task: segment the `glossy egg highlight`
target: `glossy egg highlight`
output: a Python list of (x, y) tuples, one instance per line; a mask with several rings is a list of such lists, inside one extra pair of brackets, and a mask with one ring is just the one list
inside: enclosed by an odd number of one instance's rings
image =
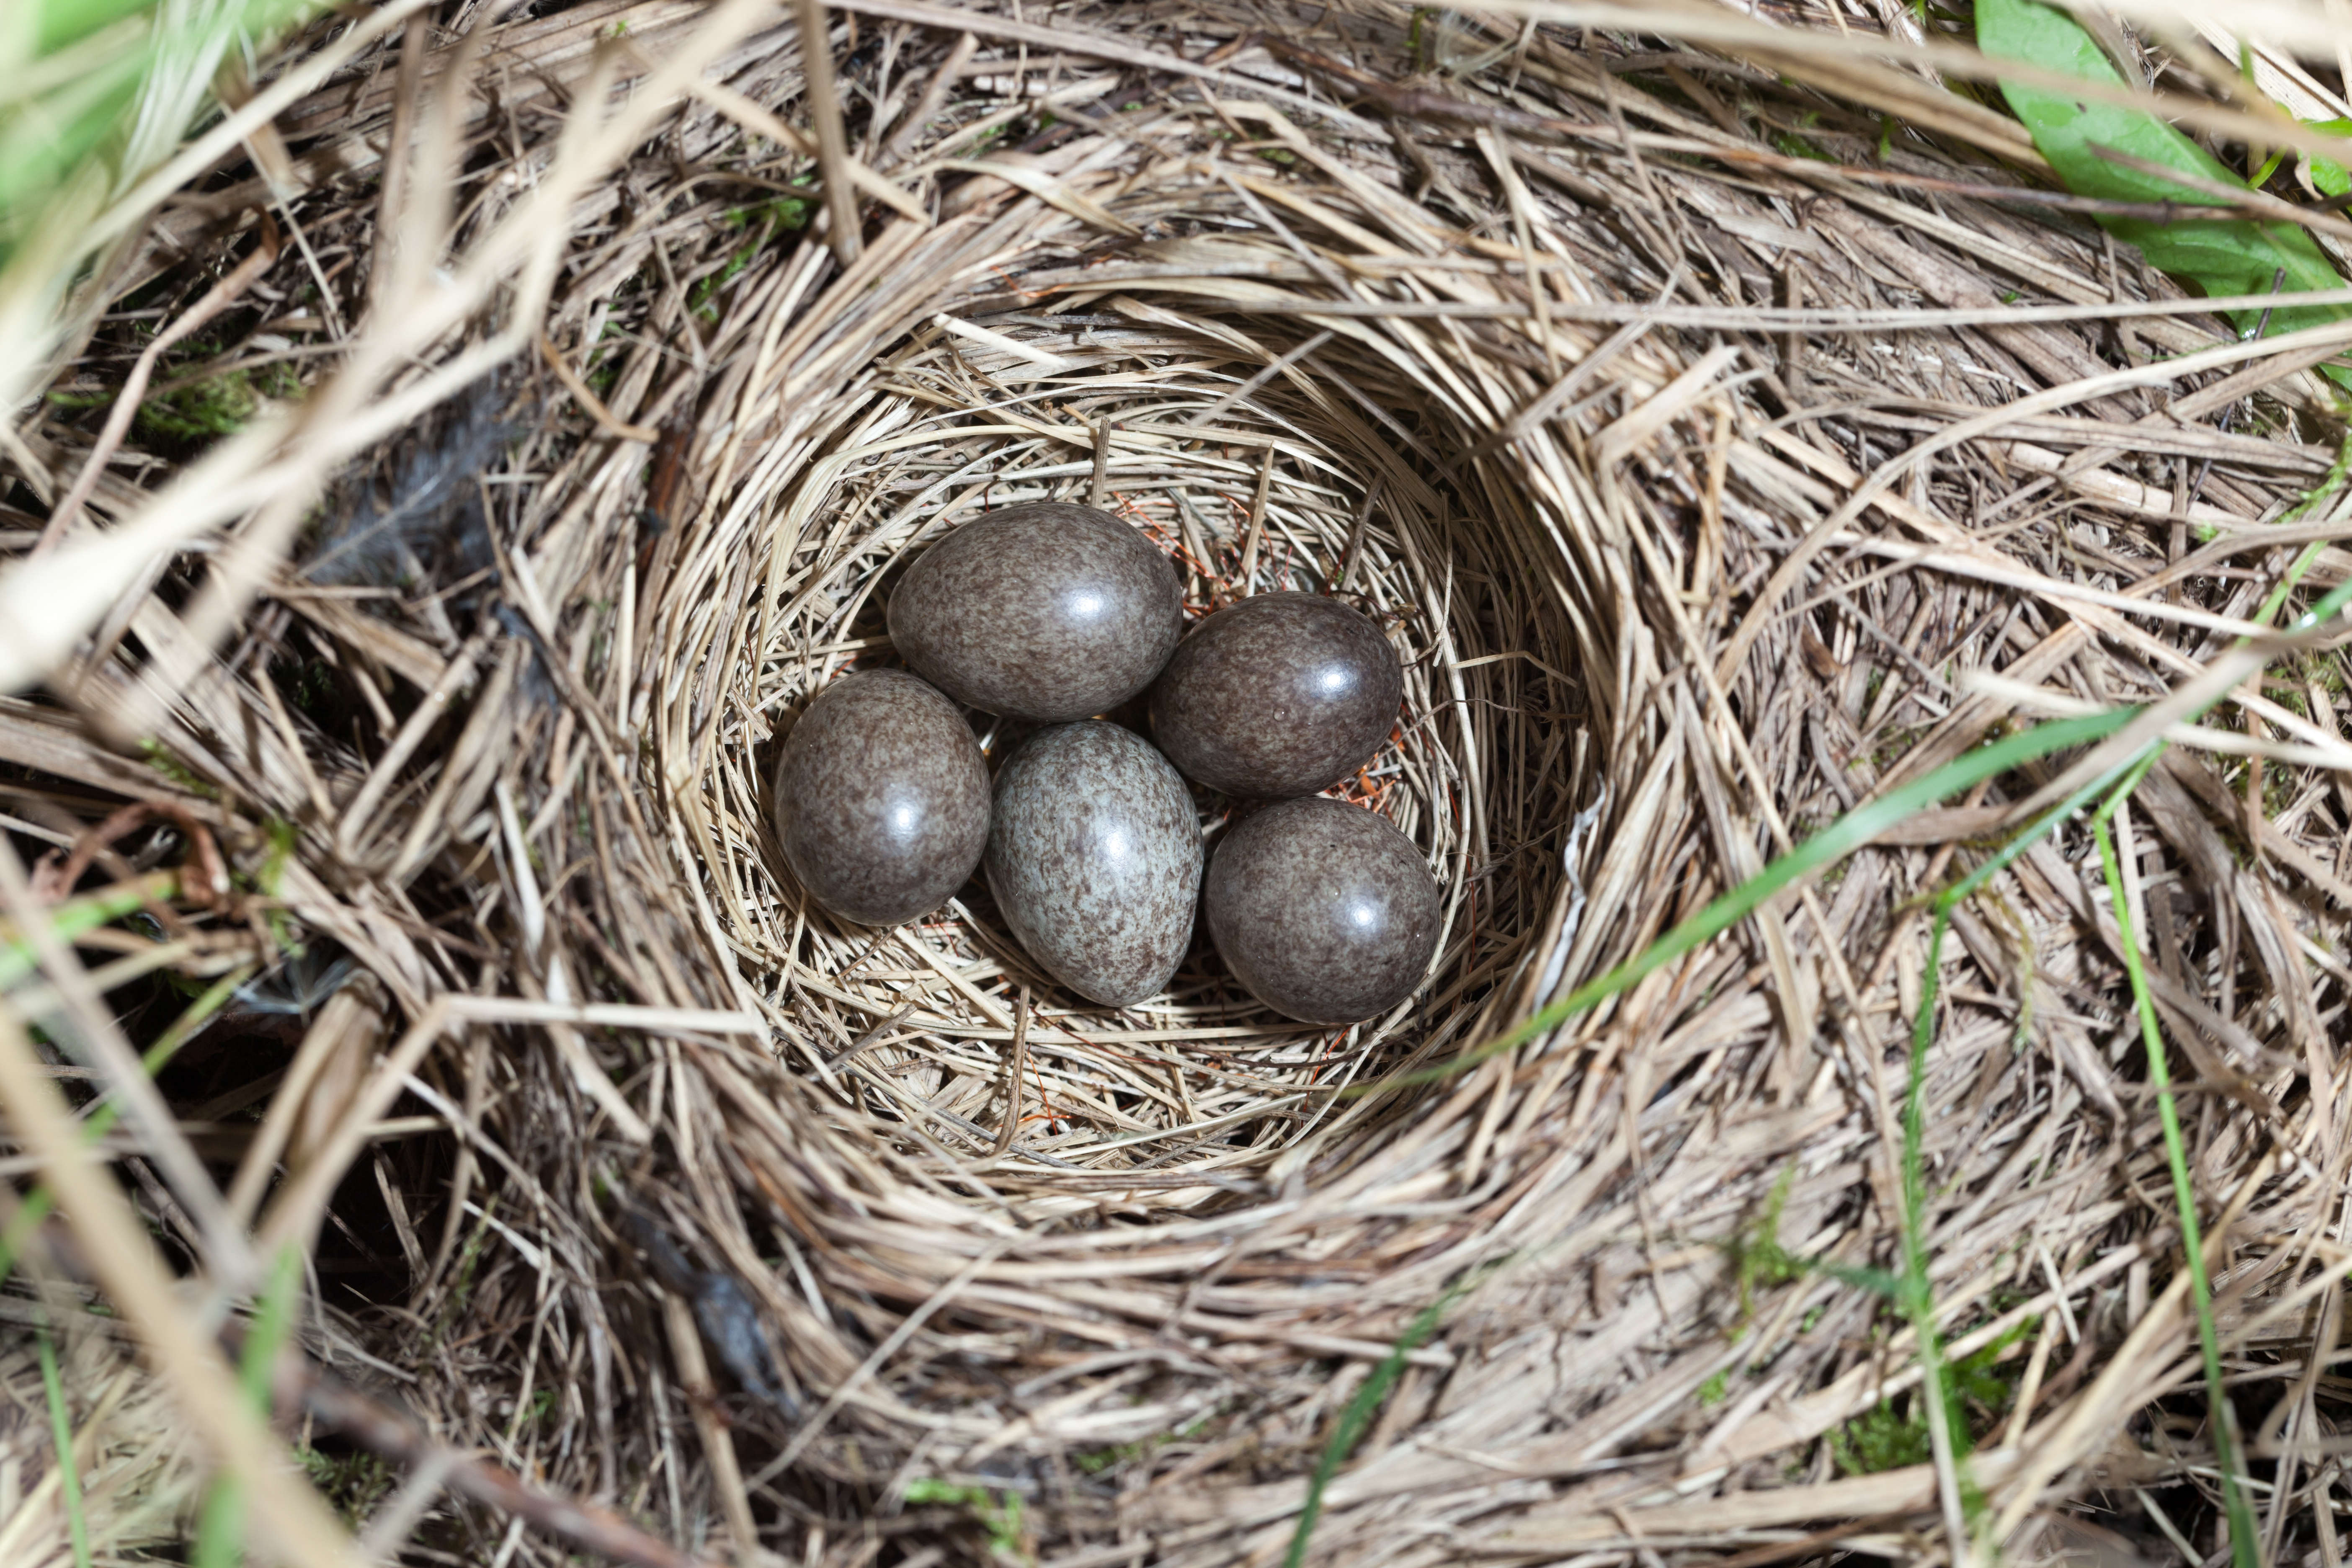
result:
[(1384, 1013), (1409, 996), (1423, 980), (1441, 931), (1439, 893), (1419, 849), (1390, 823), (1369, 809), (1321, 796), (1282, 801), (1234, 825), (1218, 847), (1207, 873), (1204, 914), (1217, 950), (1234, 976), (1264, 1005), (1295, 1020), (1326, 1026), (1353, 1023)]
[(1108, 710), (1141, 691), (1163, 668), (1181, 634), (1181, 585), (1170, 561), (1139, 531), (1097, 509), (1058, 501), (1015, 505), (962, 524), (924, 552), (908, 569), (889, 599), (887, 623), (895, 646), (908, 665), (956, 700), (987, 712), (1043, 722), (1067, 721)]
[(819, 905), (845, 920), (868, 925), (893, 925), (936, 909), (971, 876), (986, 847), (990, 823), (990, 789), (985, 763), (969, 725), (955, 704), (924, 680), (899, 671), (879, 670), (847, 674), (827, 686), (810, 704), (783, 742), (775, 781), (776, 828), (784, 857), (803, 889)]
[(1154, 739), (1184, 775), (1233, 796), (1276, 799), (1316, 793), (1350, 775), (1375, 755), (1396, 722), (1403, 689), (1400, 660), (1380, 628), (1363, 615), (1334, 599), (1305, 593), (1276, 593), (1248, 597), (1208, 617), (1181, 643), (1151, 693), (1150, 720)]
[(1164, 758), (1140, 737), (1118, 725), (1092, 721), (1048, 728), (1031, 736), (999, 769), (984, 866), (988, 883), (1009, 926), (1034, 960), (1070, 989), (1104, 1006), (1125, 1006), (1164, 990), (1190, 943), (1203, 860), (1197, 816), (1183, 782)]

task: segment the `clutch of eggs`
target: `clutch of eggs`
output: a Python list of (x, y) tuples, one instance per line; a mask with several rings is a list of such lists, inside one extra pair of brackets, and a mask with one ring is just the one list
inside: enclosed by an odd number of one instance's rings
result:
[[(982, 868), (1009, 928), (1039, 965), (1073, 991), (1104, 1006), (1129, 1006), (1165, 989), (1189, 945), (1197, 908), (1235, 978), (1267, 1007), (1308, 1024), (1342, 1025), (1385, 1013), (1416, 990), (1436, 946), (1440, 900), (1419, 850), (1374, 812), (1312, 795), (1368, 763), (1391, 731), (1402, 699), (1402, 666), (1377, 625), (1338, 601), (1309, 594), (1256, 595), (1210, 616), (1181, 640), (1181, 588), (1171, 563), (1136, 529), (1092, 507), (1043, 501), (1006, 509), (957, 527), (911, 564), (887, 605), (893, 645), (917, 673), (877, 670), (844, 676), (814, 700), (783, 743), (776, 774), (775, 817), (782, 856), (811, 900), (846, 921), (888, 926), (929, 912)], [(1202, 834), (1184, 777), (1231, 795), (1280, 801), (1235, 822), (1203, 874)], [(1005, 758), (993, 783), (959, 705), (1045, 724)], [(1093, 717), (1149, 689), (1153, 742)]]

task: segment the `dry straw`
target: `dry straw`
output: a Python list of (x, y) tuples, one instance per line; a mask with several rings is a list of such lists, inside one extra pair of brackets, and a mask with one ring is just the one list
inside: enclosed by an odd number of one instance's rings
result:
[[(68, 1344), (85, 1505), (104, 1551), (138, 1549), (194, 1517), (197, 1441), (251, 1443), (210, 1334), (289, 1243), (320, 1269), (280, 1397), (365, 1549), (436, 1562), (672, 1561), (619, 1515), (713, 1561), (1265, 1564), (1283, 1556), (1341, 1413), (1418, 1319), (1385, 1402), (1322, 1496), (1310, 1553), (1328, 1563), (1773, 1561), (1852, 1549), (1916, 1557), (2216, 1549), (2216, 1448), (2115, 920), (2087, 841), (2066, 827), (1956, 910), (1926, 1084), (1927, 1257), (1946, 1357), (1967, 1363), (1957, 1444), (1928, 1443), (1913, 1332), (1870, 1277), (1900, 1262), (1903, 1080), (1927, 949), (1921, 899), (1974, 865), (2069, 758), (1933, 808), (1629, 991), (1503, 1054), (1469, 1054), (1851, 809), (2014, 723), (2227, 685), (2115, 822), (2184, 1098), (2228, 1363), (2271, 1560), (2337, 1563), (2340, 1308), (2348, 865), (2343, 655), (2309, 648), (2259, 677), (2229, 651), (2301, 546), (2320, 585), (2352, 567), (2324, 362), (2352, 328), (2248, 343), (2011, 171), (2037, 164), (2016, 123), (1932, 76), (1982, 74), (1948, 28), (1897, 6), (1443, 13), (1385, 5), (756, 6), (598, 0), (541, 17), (460, 4), (371, 44), (276, 119), (292, 156), (283, 243), (183, 351), (140, 350), (263, 244), (264, 182), (221, 164), (160, 215), (121, 272), (131, 295), (6, 446), (6, 668), (42, 694), (0, 702), (12, 1177), (51, 1173), (66, 1218), (32, 1235), (5, 1321), (60, 1318), (102, 1283), (158, 1379), (95, 1330)], [(1442, 952), (1407, 1005), (1348, 1031), (1297, 1028), (1257, 1009), (1199, 945), (1166, 994), (1111, 1014), (1058, 990), (976, 891), (887, 932), (839, 925), (780, 873), (767, 784), (779, 734), (824, 681), (891, 657), (880, 609), (909, 554), (992, 506), (1095, 499), (1171, 552), (1194, 613), (1275, 587), (1338, 594), (1387, 627), (1409, 671), (1399, 731), (1346, 794), (1412, 836), (1445, 891)], [(56, 1093), (117, 1078), (185, 997), (116, 1017), (156, 968), (226, 979), (186, 1068), (122, 1102), (123, 1200), (74, 1160)], [(66, 1526), (28, 1348), (0, 1360), (0, 1539), (64, 1562)], [(134, 363), (159, 390), (262, 385), (288, 397), (200, 453), (144, 423), (110, 465), (87, 462)], [(318, 1562), (359, 1550), (282, 1478), (251, 1496), (257, 1541)], [(123, 822), (73, 902), (22, 866), (130, 798), (178, 810)], [(2214, 125), (2273, 124), (2232, 86), (2179, 68), (2162, 81)], [(233, 874), (162, 873), (202, 821)], [(405, 1490), (353, 1479), (369, 1443), (414, 1468)], [(394, 1394), (436, 1436), (349, 1395), (351, 1383)], [(2277, 37), (2307, 47), (2321, 12), (2284, 7)], [(794, 17), (830, 24), (820, 71)]]

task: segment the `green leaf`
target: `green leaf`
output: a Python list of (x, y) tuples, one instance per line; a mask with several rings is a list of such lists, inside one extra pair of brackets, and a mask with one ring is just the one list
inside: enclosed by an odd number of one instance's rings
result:
[(36, 0), (31, 7), (34, 16), (34, 46), (36, 53), (46, 56), (97, 32), (131, 14), (148, 8), (147, 0)]
[[(2305, 160), (2313, 184), (2325, 196), (2338, 197), (2352, 194), (2352, 174), (2343, 163), (2314, 155)], [(2313, 128), (2341, 137), (2352, 137), (2352, 120), (2339, 118), (2324, 121), (2309, 122)]]
[[(2153, 172), (2123, 166), (2100, 154), (2105, 149), (2203, 180), (2239, 184), (2239, 177), (2182, 132), (2152, 114), (2114, 104), (2083, 102), (2062, 93), (2003, 82), (2004, 96), (2065, 188), (2075, 195), (2111, 200), (2211, 205), (2216, 198)], [(2292, 225), (2238, 218), (2185, 219), (2164, 223), (2103, 216), (2097, 220), (2117, 238), (2137, 246), (2151, 264), (2212, 296), (2252, 295), (2294, 292), (2344, 287), (2344, 281), (2307, 232)], [(2113, 88), (2126, 83), (2087, 32), (2067, 14), (2030, 0), (1977, 0), (1978, 45), (1989, 57), (2021, 60)], [(2268, 331), (2281, 333), (2352, 317), (2352, 307), (2282, 305), (2270, 313)], [(2252, 336), (2263, 313), (2256, 310), (2231, 313), (2240, 333)], [(2326, 374), (2352, 388), (2352, 373), (2329, 365)]]

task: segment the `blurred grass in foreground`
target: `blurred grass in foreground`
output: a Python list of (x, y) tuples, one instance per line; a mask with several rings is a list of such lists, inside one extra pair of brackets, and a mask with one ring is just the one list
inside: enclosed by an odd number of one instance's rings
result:
[(12, 345), (0, 364), (0, 409), (14, 409), (56, 342), (72, 289), (89, 277), (100, 246), (92, 238), (100, 213), (177, 153), (191, 132), (217, 117), (225, 72), (249, 80), (268, 44), (318, 7), (317, 0), (9, 0), (0, 6), (0, 343)]

